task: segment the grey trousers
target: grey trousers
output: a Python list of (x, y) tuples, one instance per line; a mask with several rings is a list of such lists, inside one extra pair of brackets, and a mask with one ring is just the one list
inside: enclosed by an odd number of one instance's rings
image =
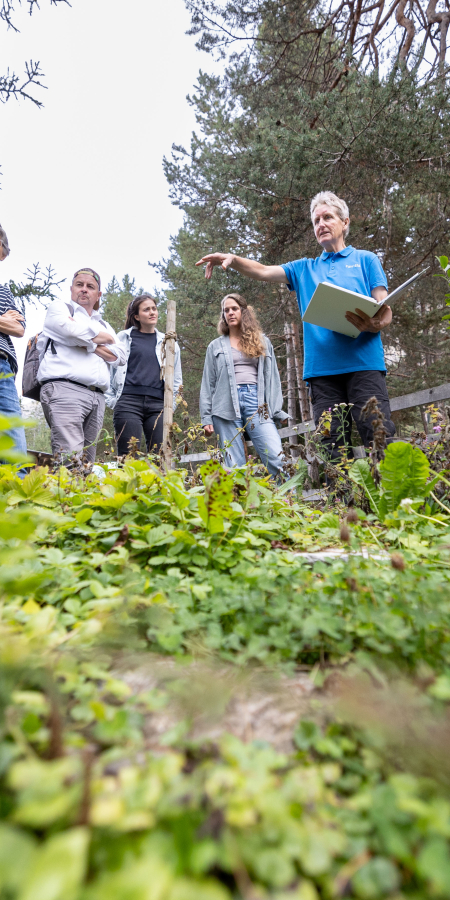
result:
[(96, 448), (96, 443), (103, 424), (105, 405), (105, 395), (71, 383), (54, 381), (47, 383), (41, 388), (40, 399), (46, 420), (51, 430), (51, 442), (53, 455), (58, 456), (61, 452), (67, 456), (77, 454), (78, 460), (82, 457), (91, 464), (95, 462)]

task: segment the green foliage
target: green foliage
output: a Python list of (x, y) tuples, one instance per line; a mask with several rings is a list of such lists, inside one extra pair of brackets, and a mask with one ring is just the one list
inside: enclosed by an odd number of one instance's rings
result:
[(102, 297), (102, 314), (107, 322), (112, 326), (117, 333), (121, 331), (125, 328), (125, 324), (127, 308), (129, 304), (141, 291), (136, 289), (135, 281), (125, 274), (121, 286), (115, 277), (113, 277)]
[(385, 458), (380, 464), (381, 486), (377, 488), (367, 460), (359, 460), (355, 461), (349, 471), (349, 476), (354, 482), (362, 487), (370, 503), (372, 510), (380, 519), (384, 519), (388, 513), (393, 513), (403, 501), (423, 501), (435, 485), (436, 480), (428, 481), (430, 470), (429, 461), (421, 449), (413, 446), (409, 443), (399, 441), (387, 446)]
[[(285, 343), (281, 338), (284, 324), (297, 318), (295, 303), (282, 286), (253, 281), (228, 268), (226, 273), (217, 268), (208, 283), (194, 263), (210, 251), (232, 252), (274, 265), (320, 253), (310, 222), (310, 200), (318, 191), (331, 190), (348, 200), (351, 219), (350, 244), (378, 253), (393, 288), (446, 247), (448, 222), (439, 211), (448, 203), (450, 184), (448, 165), (450, 132), (449, 77), (426, 82), (413, 70), (408, 76), (402, 66), (391, 69), (387, 59), (369, 75), (350, 63), (337, 71), (323, 57), (338, 44), (319, 29), (320, 50), (313, 54), (311, 31), (304, 35), (305, 20), (320, 14), (317, 7), (296, 3), (209, 4), (189, 4), (200, 42), (219, 39), (228, 63), (220, 76), (201, 73), (191, 99), (198, 121), (190, 147), (175, 147), (165, 169), (173, 202), (184, 211), (184, 225), (172, 242), (170, 257), (159, 266), (178, 309), (177, 330), (186, 349), (183, 370), (189, 407), (194, 413), (206, 345), (213, 339), (221, 299), (228, 291), (239, 291), (253, 304), (277, 352), (284, 381)], [(447, 381), (448, 353), (442, 316), (443, 291), (438, 280), (426, 277), (395, 305), (393, 323), (383, 335), (387, 350), (388, 386), (392, 396), (422, 388), (425, 369), (429, 387)], [(234, 43), (228, 33), (222, 44), (221, 21), (234, 22), (229, 31), (240, 36)], [(414, 413), (396, 413), (396, 422), (413, 423)], [(319, 88), (324, 79), (339, 85), (336, 89)], [(247, 45), (242, 30), (259, 35)], [(209, 8), (206, 19), (198, 10)], [(440, 159), (442, 166), (425, 162)]]
[[(436, 277), (442, 277), (446, 281), (448, 286), (450, 287), (450, 265), (448, 257), (443, 255), (443, 256), (438, 257), (438, 261), (441, 268), (441, 273)], [(445, 296), (445, 301), (447, 306), (450, 306), (450, 290)], [(448, 321), (450, 318), (450, 314), (446, 314), (443, 318), (443, 321)]]
[(424, 453), (418, 448), (403, 442), (397, 442), (389, 445), (386, 451), (385, 458), (380, 465), (381, 480), (383, 495), (383, 510), (388, 513), (397, 509), (402, 499), (410, 497), (414, 499), (426, 497), (427, 493), (427, 480), (429, 476), (429, 463)]
[[(194, 724), (209, 705), (219, 717), (227, 702), (225, 665), (254, 677), (258, 667), (292, 673), (300, 662), (320, 685), (326, 665), (364, 670), (379, 685), (389, 678), (389, 665), (417, 677), (419, 720), (434, 721), (433, 754), (439, 751), (438, 727), (449, 699), (450, 643), (448, 631), (450, 563), (448, 534), (450, 518), (434, 510), (426, 515), (400, 505), (383, 524), (359, 510), (342, 558), (314, 561), (303, 554), (341, 547), (339, 507), (320, 512), (248, 470), (229, 474), (212, 461), (192, 480), (178, 469), (164, 474), (147, 459), (128, 459), (122, 468), (82, 479), (62, 467), (55, 476), (36, 468), (21, 481), (9, 465), (0, 469), (0, 899), (5, 900), (236, 900), (250, 896), (289, 900), (449, 897), (450, 776), (446, 751), (434, 771), (408, 768), (401, 753), (393, 756), (381, 731), (356, 722), (344, 710), (320, 705), (320, 693), (292, 731), (292, 744), (282, 752), (266, 742), (244, 742), (219, 730), (212, 741), (199, 738)], [(387, 456), (382, 478), (398, 501), (398, 460)], [(160, 668), (166, 659), (167, 668), (159, 681), (141, 679), (137, 666)], [(408, 477), (426, 489), (428, 471), (413, 460)], [(219, 676), (208, 669), (195, 680), (196, 666), (221, 659)], [(405, 567), (392, 568), (389, 551), (400, 553)], [(167, 717), (161, 731), (154, 726), (157, 713)], [(176, 700), (175, 720), (169, 714)]]

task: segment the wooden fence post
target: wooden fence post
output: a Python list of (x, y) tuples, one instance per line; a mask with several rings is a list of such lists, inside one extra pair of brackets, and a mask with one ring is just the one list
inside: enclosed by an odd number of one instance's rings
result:
[(293, 343), (295, 368), (301, 415), (302, 422), (308, 421), (312, 418), (311, 413), (307, 387), (306, 383), (303, 379), (302, 366), (302, 356), (299, 329), (297, 322), (291, 322), (291, 331)]
[(162, 360), (164, 368), (164, 380), (165, 384), (164, 393), (163, 434), (163, 441), (161, 454), (162, 461), (166, 471), (172, 468), (172, 441), (173, 407), (174, 371), (175, 351), (176, 327), (176, 304), (174, 300), (168, 299), (167, 304), (166, 335), (164, 340), (165, 360)]
[[(288, 414), (291, 421), (296, 421), (295, 375), (294, 350), (293, 344), (291, 328), (290, 324), (285, 321), (284, 330), (286, 345), (286, 358), (287, 380), (287, 388)], [(298, 441), (297, 435), (292, 435), (289, 440), (289, 447), (293, 456), (299, 455), (294, 448)]]

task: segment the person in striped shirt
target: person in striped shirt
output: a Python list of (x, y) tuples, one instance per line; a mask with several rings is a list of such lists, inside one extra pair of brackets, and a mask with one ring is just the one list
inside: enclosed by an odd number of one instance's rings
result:
[[(0, 285), (0, 414), (11, 417), (21, 417), (21, 407), (15, 383), (15, 376), (18, 370), (17, 358), (11, 337), (23, 337), (25, 332), (25, 317), (16, 307), (13, 296), (9, 287)], [(14, 441), (15, 449), (26, 455), (26, 445), (25, 432), (22, 427), (10, 429), (9, 433)], [(0, 225), (0, 261), (4, 261), (10, 252), (7, 236), (4, 230)]]

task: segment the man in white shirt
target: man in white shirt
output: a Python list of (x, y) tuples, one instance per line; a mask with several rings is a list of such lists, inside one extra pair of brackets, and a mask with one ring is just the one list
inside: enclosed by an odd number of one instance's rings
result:
[(86, 462), (91, 464), (95, 461), (96, 443), (102, 427), (105, 407), (104, 393), (110, 386), (109, 366), (125, 365), (125, 352), (117, 342), (115, 332), (101, 317), (99, 310), (101, 294), (100, 276), (92, 269), (84, 267), (75, 273), (71, 288), (71, 301), (67, 303), (56, 299), (49, 306), (45, 318), (44, 327), (39, 339), (40, 364), (37, 377), (41, 385), (40, 399), (46, 419), (51, 429), (52, 452), (56, 456), (62, 453), (71, 455), (77, 454), (78, 459), (83, 455)]

